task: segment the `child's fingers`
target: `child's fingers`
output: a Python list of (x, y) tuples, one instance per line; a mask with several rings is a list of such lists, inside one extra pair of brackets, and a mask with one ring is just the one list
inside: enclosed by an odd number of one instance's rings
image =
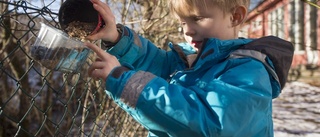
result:
[(96, 58), (95, 60), (96, 62), (101, 61), (103, 60), (99, 58)]
[(93, 5), (94, 9), (95, 9), (101, 14), (105, 12), (106, 12), (103, 8), (103, 7), (95, 3), (93, 3)]
[(98, 11), (100, 12), (98, 13), (106, 13), (110, 14), (111, 12), (110, 7), (106, 4), (99, 0), (98, 1), (94, 0), (90, 1), (93, 3), (93, 7)]
[(95, 62), (93, 63), (92, 63), (88, 70), (89, 77), (90, 76), (92, 76), (92, 72), (98, 69), (100, 70), (101, 69), (104, 67), (105, 63), (101, 62)]
[(97, 33), (93, 34), (90, 35), (85, 38), (91, 41), (94, 41), (100, 39), (100, 34), (99, 33), (100, 29)]
[(113, 15), (113, 14), (110, 9), (110, 7), (106, 4), (99, 0), (92, 0), (93, 6), (99, 13), (103, 19), (103, 20), (107, 21), (111, 19), (107, 18), (111, 15)]
[(98, 57), (102, 59), (103, 60), (104, 60), (106, 59), (106, 55), (107, 56), (109, 55), (103, 50), (97, 46), (91, 43), (86, 42), (85, 45), (96, 53)]
[(107, 21), (109, 21), (111, 20), (107, 17), (113, 14), (109, 12), (107, 12), (105, 10), (98, 6), (97, 7), (95, 3), (94, 5), (94, 8), (98, 11), (104, 21), (107, 23)]
[(95, 79), (103, 79), (104, 81), (105, 77), (102, 75), (104, 74), (104, 70), (100, 69), (96, 69), (92, 71), (90, 75), (90, 77), (94, 78)]
[(109, 11), (110, 11), (110, 10), (109, 6), (105, 3), (99, 0), (92, 0), (90, 1), (94, 4), (98, 4), (96, 5), (103, 7), (101, 8)]
[(86, 39), (92, 41), (93, 41), (97, 40), (97, 36), (94, 34), (92, 34), (88, 36), (87, 35)]
[(93, 78), (95, 79), (99, 79), (99, 75), (97, 73), (98, 69), (90, 69), (92, 70), (88, 70), (88, 75)]

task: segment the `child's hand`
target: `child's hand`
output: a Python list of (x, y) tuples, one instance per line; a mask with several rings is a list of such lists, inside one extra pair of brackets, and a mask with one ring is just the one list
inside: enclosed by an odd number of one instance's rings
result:
[(118, 66), (121, 66), (119, 62), (116, 57), (106, 52), (97, 46), (91, 43), (85, 43), (85, 45), (91, 49), (96, 53), (97, 57), (96, 61), (92, 63), (88, 71), (89, 76), (96, 79), (101, 79), (105, 81), (107, 77), (114, 68)]
[[(118, 40), (120, 36), (120, 35), (117, 30), (116, 25), (115, 18), (113, 14), (108, 5), (104, 3), (99, 0), (91, 0), (92, 4), (93, 2), (93, 7), (97, 10), (103, 19), (105, 23), (105, 24), (104, 28), (102, 28), (96, 33), (87, 37), (89, 40), (93, 41), (101, 39), (109, 42), (116, 43)], [(80, 8), (79, 10), (81, 10)]]

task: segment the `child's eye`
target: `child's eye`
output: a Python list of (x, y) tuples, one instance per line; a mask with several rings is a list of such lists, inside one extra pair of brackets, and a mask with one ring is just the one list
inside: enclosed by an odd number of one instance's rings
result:
[(186, 22), (180, 22), (181, 26), (187, 25), (186, 24)]
[(194, 21), (202, 21), (204, 18), (205, 17), (197, 16), (195, 18), (194, 16)]

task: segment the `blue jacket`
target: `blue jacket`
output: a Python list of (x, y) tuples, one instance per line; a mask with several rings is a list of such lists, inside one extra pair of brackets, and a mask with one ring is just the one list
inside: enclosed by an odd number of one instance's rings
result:
[[(123, 27), (123, 34), (120, 40), (115, 46), (108, 50), (109, 53), (117, 57), (124, 67), (116, 67), (106, 79), (106, 93), (113, 98), (116, 103), (149, 131), (149, 136), (168, 136), (195, 137), (202, 136), (206, 137), (225, 136), (254, 137), (273, 136), (272, 107), (272, 99), (278, 96), (283, 85), (280, 82), (271, 59), (263, 53), (256, 50), (240, 49), (244, 45), (249, 45), (254, 40), (244, 39), (228, 40), (208, 39), (200, 53), (197, 54), (186, 44), (175, 45), (170, 43), (171, 51), (165, 51), (158, 48), (149, 41), (137, 35), (128, 28)], [(247, 55), (248, 50), (250, 55)]]

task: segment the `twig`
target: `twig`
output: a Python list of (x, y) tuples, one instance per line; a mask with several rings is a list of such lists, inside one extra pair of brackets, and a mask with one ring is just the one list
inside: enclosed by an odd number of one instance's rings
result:
[(306, 3), (319, 9), (320, 9), (320, 6), (315, 3), (312, 2), (308, 0), (301, 0), (301, 1)]

